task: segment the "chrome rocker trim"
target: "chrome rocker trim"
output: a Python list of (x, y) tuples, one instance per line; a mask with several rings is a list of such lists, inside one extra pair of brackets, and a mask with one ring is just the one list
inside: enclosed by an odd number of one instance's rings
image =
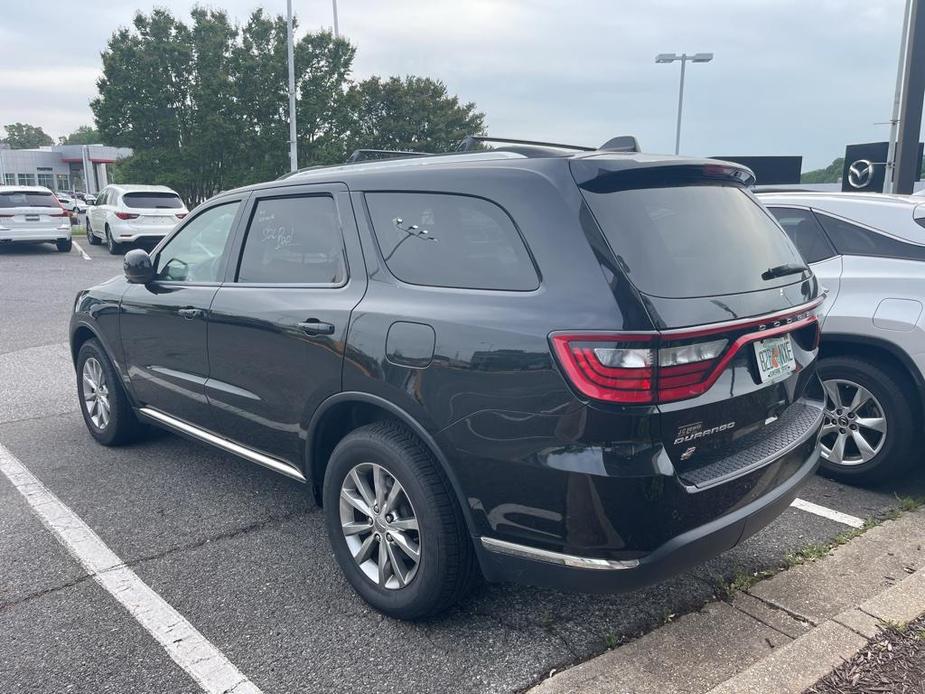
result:
[(291, 465), (250, 449), (183, 421), (175, 418), (149, 407), (143, 407), (138, 411), (146, 417), (168, 427), (238, 456), (250, 462), (254, 463), (301, 482), (306, 482), (304, 475), (296, 468)]
[(624, 561), (582, 557), (535, 548), (489, 537), (480, 537), (481, 543), (484, 548), (490, 551), (511, 556), (529, 559), (573, 568), (611, 571), (633, 569), (639, 567), (639, 561), (634, 559)]

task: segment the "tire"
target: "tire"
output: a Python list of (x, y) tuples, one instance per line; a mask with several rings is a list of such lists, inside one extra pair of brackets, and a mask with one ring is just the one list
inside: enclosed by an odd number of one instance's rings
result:
[[(80, 408), (86, 425), (91, 435), (100, 443), (106, 446), (119, 446), (134, 441), (143, 433), (144, 427), (137, 419), (122, 385), (121, 380), (104, 350), (96, 339), (90, 339), (83, 344), (78, 352), (77, 365), (77, 385)], [(104, 418), (99, 417), (100, 405), (95, 408), (88, 402), (88, 398), (93, 399), (93, 393), (100, 393), (99, 385), (103, 387), (102, 394), (108, 407), (108, 417)], [(95, 374), (101, 374), (102, 380)], [(94, 400), (100, 400), (99, 394)], [(97, 388), (92, 387), (95, 381)], [(89, 381), (84, 376), (90, 376)], [(91, 366), (87, 367), (89, 361)]]
[[(914, 460), (912, 453), (915, 403), (901, 384), (901, 377), (886, 365), (853, 357), (833, 357), (820, 360), (818, 373), (825, 386), (826, 418), (821, 439), (823, 444), (822, 471), (828, 476), (848, 482), (878, 482), (896, 477), (907, 470)], [(872, 396), (856, 409), (851, 409), (859, 386)], [(837, 461), (837, 438), (844, 435), (845, 441), (841, 463)], [(865, 451), (856, 443), (859, 433), (871, 449)], [(841, 403), (835, 403), (833, 397), (836, 392)], [(861, 422), (869, 422), (871, 426), (864, 426)], [(832, 406), (842, 404), (841, 408)]]
[[(476, 559), (463, 516), (449, 482), (425, 445), (404, 427), (394, 422), (378, 422), (355, 430), (342, 439), (331, 455), (324, 479), (323, 500), (327, 529), (335, 557), (349, 583), (373, 608), (391, 617), (408, 620), (420, 619), (440, 613), (459, 601), (471, 588), (477, 576)], [(395, 505), (395, 516), (384, 515), (389, 509), (382, 507), (366, 530), (354, 532), (348, 540), (343, 528), (344, 516), (363, 519), (366, 515), (342, 499), (342, 487), (352, 487), (352, 498), (363, 500), (350, 472), (357, 469), (359, 478), (368, 480), (366, 491), (373, 495), (375, 470), (368, 469), (379, 465), (386, 487), (390, 476), (404, 488)], [(384, 548), (386, 557), (397, 556), (408, 582), (403, 584), (392, 563), (381, 571), (380, 555)], [(414, 545), (415, 534), (420, 557), (415, 567), (401, 548)], [(363, 568), (354, 557), (354, 551), (361, 551), (368, 541), (369, 547)], [(419, 530), (405, 529), (409, 517), (415, 519)], [(388, 576), (387, 581), (376, 580), (376, 576)], [(388, 493), (379, 498), (391, 498)]]
[(108, 225), (105, 228), (105, 237), (107, 248), (110, 255), (116, 255), (120, 254), (121, 250), (121, 245), (112, 238), (112, 235)]
[(90, 225), (90, 221), (89, 214), (87, 214), (85, 224), (87, 238), (89, 245), (99, 245), (101, 242), (100, 238), (95, 235)]
[(56, 241), (56, 246), (58, 251), (63, 252), (70, 252), (72, 248), (73, 243), (71, 238)]

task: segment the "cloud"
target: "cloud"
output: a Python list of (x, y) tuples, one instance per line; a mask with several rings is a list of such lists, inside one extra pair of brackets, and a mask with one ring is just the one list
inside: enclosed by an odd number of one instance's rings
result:
[[(655, 65), (657, 52), (714, 51), (713, 63), (688, 66), (681, 151), (693, 154), (803, 154), (805, 168), (821, 167), (843, 153), (845, 143), (886, 139), (887, 127), (874, 123), (889, 119), (904, 0), (646, 0), (388, 0), (339, 0), (340, 28), (358, 47), (355, 78), (376, 74), (425, 74), (442, 79), (462, 100), (477, 102), (493, 134), (598, 144), (617, 134), (636, 133), (646, 150), (673, 150), (679, 65)], [(135, 8), (102, 0), (55, 0), (40, 4), (21, 4), (5, 10), (0, 42), (0, 119), (16, 115), (60, 135), (92, 119), (87, 103), (94, 94), (100, 54), (114, 29), (129, 24)], [(331, 4), (325, 0), (293, 0), (302, 31), (331, 26)], [(242, 22), (258, 3), (249, 0), (204, 3), (227, 8), (231, 17)], [(154, 3), (187, 16), (191, 0), (149, 0), (142, 9), (149, 12)], [(270, 11), (285, 12), (285, 2), (264, 3)], [(35, 26), (42, 26), (41, 51), (34, 37)], [(57, 74), (59, 89), (47, 98)], [(8, 105), (15, 86), (15, 109)]]

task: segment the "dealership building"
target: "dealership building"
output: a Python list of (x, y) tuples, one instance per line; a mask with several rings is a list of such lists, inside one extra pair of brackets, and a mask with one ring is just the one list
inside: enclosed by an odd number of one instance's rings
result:
[(59, 145), (30, 149), (11, 149), (0, 142), (0, 182), (6, 185), (41, 185), (56, 191), (80, 191), (95, 194), (109, 183), (109, 165), (132, 154), (132, 149), (97, 145)]

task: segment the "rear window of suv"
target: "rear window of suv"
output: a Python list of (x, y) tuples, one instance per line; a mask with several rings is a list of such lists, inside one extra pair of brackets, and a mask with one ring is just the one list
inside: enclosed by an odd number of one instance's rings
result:
[(154, 193), (125, 193), (122, 197), (123, 204), (127, 207), (135, 208), (158, 209), (179, 209), (184, 206), (178, 195), (171, 193)]
[(791, 284), (801, 278), (797, 273), (765, 280), (761, 274), (777, 266), (804, 263), (794, 246), (770, 216), (738, 186), (712, 183), (593, 192), (585, 189), (583, 193), (621, 267), (636, 287), (645, 294), (669, 298), (683, 298), (741, 293)]
[(9, 191), (0, 193), (0, 208), (33, 207), (60, 207), (54, 196), (50, 193), (46, 193), (29, 191)]
[(398, 279), (411, 284), (453, 288), (526, 291), (537, 289), (539, 285), (538, 275), (521, 237), (512, 220), (501, 207), (484, 199), (463, 194), (411, 193), (366, 193), (366, 199), (376, 236), (387, 267)]

